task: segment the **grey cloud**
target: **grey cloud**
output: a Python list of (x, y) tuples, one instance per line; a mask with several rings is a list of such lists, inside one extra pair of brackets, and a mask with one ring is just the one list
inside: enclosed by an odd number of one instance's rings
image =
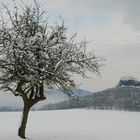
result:
[(124, 22), (125, 22), (132, 25), (134, 29), (139, 30), (140, 30), (140, 1), (138, 0), (125, 0), (123, 4), (123, 7), (122, 7), (124, 14)]
[[(87, 9), (92, 10), (94, 11), (92, 12), (97, 12), (97, 14), (100, 12), (106, 13), (108, 14), (110, 12), (115, 13), (115, 12), (119, 13), (123, 17), (123, 21), (128, 24), (132, 25), (133, 28), (137, 30), (140, 30), (140, 0), (105, 0), (107, 1), (103, 0), (89, 0), (83, 1), (77, 0), (76, 3), (77, 1), (77, 6), (81, 4), (82, 6), (83, 4), (83, 10), (85, 7), (85, 10), (87, 5)], [(71, 0), (73, 1), (75, 0)]]
[[(81, 17), (85, 15), (85, 16), (90, 15), (97, 15), (99, 16), (103, 14), (108, 16), (108, 14), (112, 15), (112, 17), (115, 13), (119, 13), (123, 18), (124, 23), (129, 24), (135, 29), (138, 30), (140, 29), (140, 0), (46, 0), (38, 0), (38, 2), (43, 4), (45, 9), (46, 8), (49, 12), (49, 10), (54, 11), (59, 14), (71, 16), (81, 16)], [(33, 0), (29, 1), (27, 0), (23, 0), (23, 2), (28, 4), (29, 2), (30, 4), (34, 1)], [(11, 0), (5, 0), (5, 2), (4, 2), (1, 0), (0, 1), (0, 2), (7, 3), (11, 3)], [(19, 0), (17, 0), (17, 3), (19, 3)]]
[(53, 10), (59, 10), (57, 11), (61, 13), (61, 12), (65, 14), (66, 13), (69, 15), (73, 15), (75, 16), (81, 14), (81, 16), (92, 14), (90, 15), (96, 15), (100, 16), (100, 14), (109, 15), (107, 14), (112, 14), (112, 17), (115, 13), (119, 13), (122, 16), (124, 23), (130, 24), (135, 29), (140, 29), (140, 0), (85, 0), (87, 1), (79, 0), (49, 0), (47, 4), (51, 5)]

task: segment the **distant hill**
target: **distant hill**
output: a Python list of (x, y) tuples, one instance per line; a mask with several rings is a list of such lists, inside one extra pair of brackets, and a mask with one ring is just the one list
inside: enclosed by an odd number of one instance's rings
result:
[[(55, 89), (57, 90), (47, 90), (46, 89), (45, 94), (47, 98), (46, 100), (41, 103), (44, 104), (57, 103), (62, 101), (69, 100), (70, 99), (68, 95), (64, 94), (61, 90)], [(71, 95), (74, 97), (78, 96), (79, 97), (83, 97), (89, 95), (93, 94), (92, 93), (88, 91), (81, 89), (76, 88), (76, 89), (71, 90)]]
[(117, 87), (109, 89), (92, 94), (84, 97), (80, 97), (78, 101), (74, 100), (65, 101), (58, 103), (54, 104), (50, 104), (42, 106), (40, 109), (40, 110), (44, 110), (61, 109), (79, 108), (85, 108), (102, 109), (110, 109), (123, 110), (140, 111), (140, 88), (136, 87), (126, 86), (128, 87), (117, 86)]
[[(15, 97), (13, 94), (9, 93), (1, 93), (0, 96), (0, 111), (18, 111), (22, 109), (23, 103), (20, 97)], [(45, 94), (47, 98), (46, 100), (35, 105), (36, 106), (32, 109), (35, 110), (39, 108), (45, 104), (56, 103), (61, 102), (65, 100), (69, 100), (69, 97), (61, 91), (59, 90), (47, 90), (46, 89)], [(79, 89), (73, 89), (72, 92), (73, 96), (76, 96), (81, 97), (86, 96), (92, 94), (91, 92), (85, 90)]]
[[(84, 108), (103, 109), (112, 109), (123, 110), (140, 111), (140, 85), (139, 87), (140, 82), (134, 78), (132, 77), (124, 77), (122, 78), (121, 78), (116, 87), (94, 93), (85, 90), (79, 89), (73, 89), (72, 92), (72, 96), (78, 98), (70, 98), (60, 90), (56, 89), (57, 90), (47, 90), (46, 89), (45, 94), (47, 98), (46, 100), (37, 104), (36, 105), (33, 109), (34, 110), (50, 110), (63, 109), (80, 108)], [(0, 111), (18, 111), (22, 109), (22, 102), (21, 98), (17, 98), (15, 97), (11, 94), (2, 94), (1, 92), (0, 97)]]
[[(64, 100), (69, 99), (68, 95), (64, 94), (61, 90), (55, 89), (57, 90), (47, 90), (46, 89), (45, 94), (47, 97), (48, 101), (46, 102), (51, 102), (49, 101), (54, 102), (59, 102), (60, 100)], [(71, 90), (71, 95), (73, 96), (77, 96), (81, 97), (86, 96), (92, 94), (91, 92), (81, 89), (75, 89)]]

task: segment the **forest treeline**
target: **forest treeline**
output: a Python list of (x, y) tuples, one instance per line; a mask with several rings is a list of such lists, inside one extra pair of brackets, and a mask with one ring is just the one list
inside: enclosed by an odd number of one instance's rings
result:
[(53, 104), (48, 104), (41, 107), (40, 110), (55, 110), (64, 109), (81, 108), (85, 108), (100, 109), (104, 109), (123, 110), (136, 111), (140, 111), (140, 88), (138, 87), (132, 87), (120, 86), (116, 86), (116, 87), (102, 91), (95, 93), (91, 94), (93, 95), (84, 96), (86, 97), (81, 97), (77, 100), (78, 99), (72, 99), (68, 101), (64, 101), (59, 103)]

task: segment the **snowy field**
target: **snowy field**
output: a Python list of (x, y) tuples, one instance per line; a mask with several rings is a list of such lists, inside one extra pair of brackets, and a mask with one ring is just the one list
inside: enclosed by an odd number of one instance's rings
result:
[[(86, 110), (77, 109), (75, 110), (68, 110), (54, 111), (34, 112), (30, 112), (27, 129), (27, 136), (29, 140), (140, 140), (140, 113), (138, 112), (128, 112), (118, 111)], [(3, 113), (5, 112), (1, 113), (0, 114), (0, 140), (21, 140), (17, 135), (17, 128), (19, 127), (21, 114), (20, 112), (9, 112)]]

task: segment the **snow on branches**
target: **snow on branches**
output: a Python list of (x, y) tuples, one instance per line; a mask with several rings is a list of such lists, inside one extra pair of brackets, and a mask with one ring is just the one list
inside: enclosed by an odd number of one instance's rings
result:
[[(61, 24), (57, 24), (54, 26), (49, 27), (46, 20), (44, 20), (44, 12), (40, 10), (40, 5), (36, 3), (33, 7), (25, 5), (20, 10), (15, 4), (15, 9), (12, 13), (5, 5), (5, 8), (9, 17), (8, 23), (4, 21), (4, 18), (2, 18), (0, 30), (0, 83), (2, 88), (7, 89), (12, 89), (15, 85), (17, 90), (17, 86), (20, 82), (24, 84), (20, 87), (25, 91), (32, 90), (32, 87), (35, 87), (41, 83), (45, 84), (49, 88), (57, 87), (63, 90), (76, 86), (71, 76), (73, 74), (77, 74), (86, 77), (85, 73), (87, 70), (95, 73), (99, 73), (99, 69), (98, 59), (93, 52), (86, 52), (87, 42), (85, 41), (78, 43), (75, 42), (75, 35), (69, 38), (67, 36), (67, 29), (63, 20)], [(19, 92), (18, 90), (15, 91)]]

